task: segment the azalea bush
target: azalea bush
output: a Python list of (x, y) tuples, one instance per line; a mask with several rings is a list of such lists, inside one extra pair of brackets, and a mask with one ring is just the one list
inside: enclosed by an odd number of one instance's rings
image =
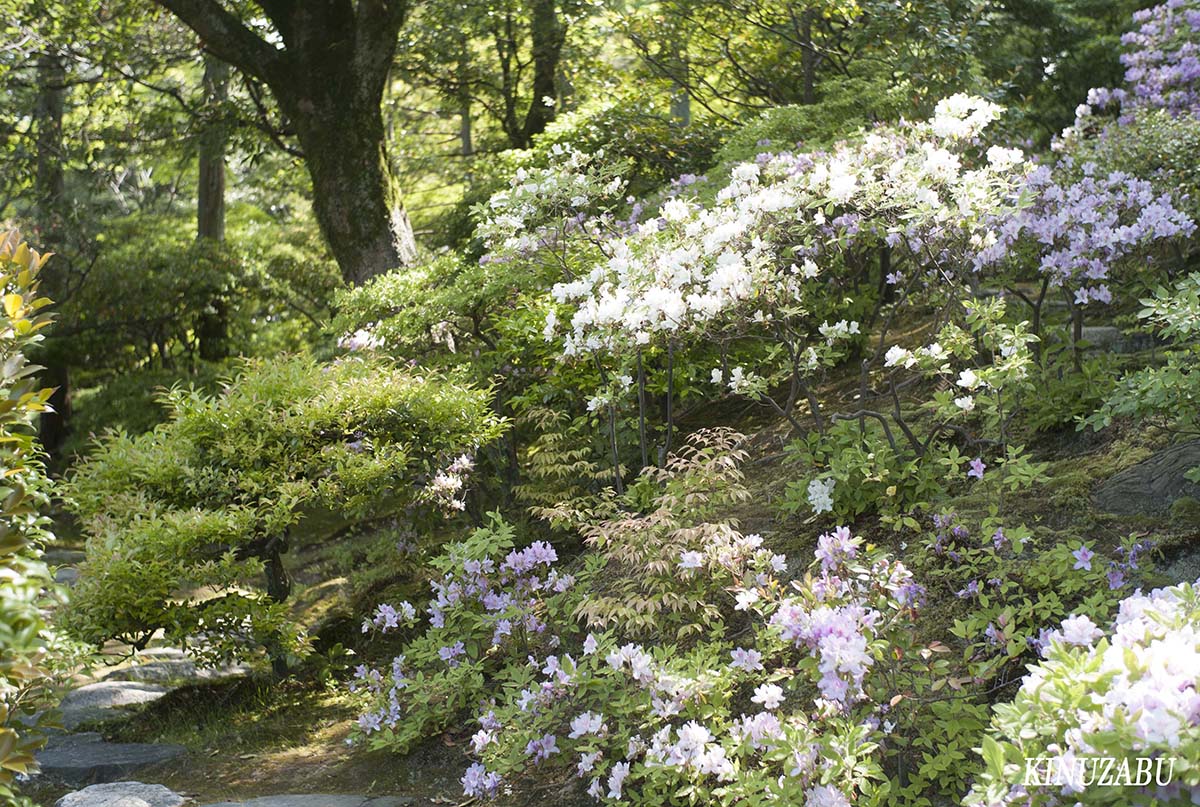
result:
[(825, 552), (810, 581), (787, 587), (776, 576), (784, 560), (762, 546), (762, 537), (733, 532), (685, 551), (678, 563), (690, 572), (695, 590), (721, 602), (728, 616), (693, 645), (647, 646), (625, 640), (620, 628), (587, 634), (576, 651), (532, 658), (522, 679), (509, 683), (479, 713), (480, 730), (472, 740), (481, 760), (464, 775), (464, 789), (473, 796), (495, 792), (501, 781), (541, 768), (577, 776), (590, 794), (604, 802), (668, 803), (677, 798), (709, 803), (733, 803), (773, 797), (827, 804), (874, 803), (887, 789), (877, 750), (890, 728), (864, 719), (881, 713), (864, 680), (900, 638), (915, 591), (903, 566), (876, 555), (858, 557), (859, 543), (841, 530), (822, 539)]
[[(956, 483), (973, 484), (987, 478), (1011, 491), (1026, 487), (1037, 479), (1042, 469), (1025, 455), (1023, 446), (1015, 445), (1008, 425), (1032, 391), (1033, 344), (1037, 342), (1026, 321), (1011, 322), (1004, 299), (966, 299), (946, 304), (948, 322), (936, 332), (936, 340), (916, 349), (893, 345), (883, 353), (883, 368), (875, 386), (879, 409), (870, 408), (864, 400), (858, 411), (835, 414), (833, 427), (826, 434), (810, 433), (789, 446), (790, 460), (810, 473), (789, 485), (783, 504), (785, 512), (824, 514), (846, 517), (877, 510), (896, 527), (916, 527), (912, 514), (927, 508)], [(899, 389), (925, 383), (915, 408), (900, 397)]]
[[(1200, 785), (1200, 695), (1197, 691), (1196, 669), (1200, 669), (1200, 586), (1200, 582), (1135, 594), (1124, 600), (1108, 631), (1085, 615), (1072, 615), (1046, 637), (1043, 662), (1031, 667), (1013, 701), (996, 705), (991, 730), (980, 746), (986, 766), (965, 803), (969, 805), (1051, 805), (1067, 800), (1081, 805), (1188, 804)], [(1029, 765), (1034, 765), (1034, 784), (1029, 784)], [(1096, 786), (1106, 779), (1110, 786)]]
[(431, 511), (460, 509), (470, 453), (502, 432), (502, 421), (491, 411), (485, 391), (438, 376), (417, 374), (380, 358), (350, 356), (325, 365), (303, 356), (249, 364), (216, 396), (177, 386), (164, 395), (171, 419), (136, 438), (117, 431), (103, 436), (89, 457), (77, 466), (64, 491), (87, 532), (87, 554), (65, 623), (77, 636), (95, 644), (118, 637), (140, 648), (158, 631), (211, 657), (251, 655), (266, 647), (280, 671), (306, 647), (301, 629), (291, 621), (285, 602), (292, 586), (283, 558), (303, 517), (327, 513), (344, 526), (420, 515), (419, 504)]
[[(866, 348), (864, 321), (882, 328), (881, 343), (903, 305), (917, 299), (943, 302), (963, 285), (962, 267), (998, 238), (988, 225), (998, 211), (1016, 207), (1028, 164), (1021, 150), (1000, 147), (978, 148), (974, 141), (1001, 110), (983, 99), (955, 96), (940, 103), (929, 122), (881, 127), (822, 152), (765, 151), (703, 184), (714, 188), (701, 194), (695, 177), (683, 177), (656, 195), (624, 205), (621, 168), (563, 149), (546, 169), (521, 172), (480, 211), (485, 264), (556, 266), (561, 279), (548, 290), (544, 335), (569, 367), (593, 367), (599, 378), (588, 406), (605, 416), (613, 468), (622, 464), (622, 407), (636, 406), (636, 434), (644, 466), (651, 437), (660, 436), (659, 464), (671, 453), (675, 406), (699, 362), (710, 361), (703, 373), (722, 393), (752, 398), (803, 429), (797, 413), (806, 409), (820, 432), (832, 422), (814, 391), (826, 371)], [(656, 425), (654, 398), (665, 399), (662, 422)]]
[[(653, 536), (670, 511), (679, 519), (713, 482), (713, 463), (731, 468), (735, 460), (696, 443), (693, 454), (657, 479), (662, 491), (657, 506), (593, 534), (597, 560), (569, 573), (558, 568), (556, 551), (538, 541), (521, 550), (511, 549), (512, 532), (497, 526), (478, 532), (438, 562), (445, 574), (435, 582), (428, 632), (406, 646), (387, 670), (359, 669), (356, 684), (372, 692), (371, 705), (358, 724), (372, 746), (403, 747), (415, 737), (411, 729), (434, 717), (447, 722), (458, 707), (472, 706), (480, 727), (471, 744), (483, 761), (466, 772), (462, 781), (469, 796), (495, 793), (502, 782), (542, 766), (579, 777), (591, 794), (603, 799), (666, 803), (677, 793), (729, 803), (776, 794), (846, 803), (847, 794), (874, 799), (887, 790), (876, 747), (890, 729), (862, 720), (880, 709), (863, 688), (870, 669), (909, 635), (905, 624), (921, 593), (903, 566), (875, 552), (867, 554), (844, 528), (824, 537), (812, 575), (788, 585), (786, 558), (765, 548), (761, 536), (741, 534), (730, 526), (683, 522), (647, 548), (634, 548), (639, 523)], [(655, 648), (627, 641), (671, 614), (702, 626)], [(415, 608), (402, 604), (381, 607), (365, 629), (387, 630), (415, 619)], [(620, 608), (616, 598), (593, 605), (585, 592), (615, 576), (633, 584)], [(654, 590), (664, 595), (653, 608), (645, 598)], [(649, 624), (638, 616), (662, 614)], [(704, 505), (692, 514), (702, 521)], [(822, 720), (809, 719), (814, 706)]]
[[(494, 513), (489, 524), (473, 532), (467, 540), (452, 544), (430, 565), (440, 574), (432, 583), (436, 597), (428, 603), (429, 629), (394, 657), (389, 668), (381, 670), (364, 665), (356, 667), (352, 691), (365, 690), (375, 702), (358, 720), (358, 729), (372, 747), (405, 750), (431, 733), (453, 724), (460, 712), (477, 704), (494, 684), (495, 676), (506, 677), (530, 652), (552, 650), (557, 640), (547, 632), (547, 619), (557, 622), (565, 616), (555, 595), (571, 588), (573, 578), (556, 570), (557, 552), (548, 544), (538, 541), (523, 549), (515, 550), (513, 529)], [(363, 632), (387, 633), (414, 625), (418, 612), (408, 601), (381, 604), (363, 626)]]
[[(381, 604), (362, 627), (366, 633), (414, 635), (387, 664), (359, 666), (352, 688), (366, 694), (357, 737), (371, 747), (404, 750), (430, 734), (474, 717), (472, 749), (478, 760), (462, 778), (468, 796), (493, 795), (528, 778), (572, 779), (598, 800), (666, 804), (677, 798), (733, 803), (770, 798), (852, 803), (926, 804), (931, 794), (966, 793), (973, 749), (987, 724), (990, 694), (1012, 683), (1015, 668), (1049, 641), (1045, 628), (1073, 612), (1102, 620), (1145, 569), (1146, 544), (1132, 541), (1109, 559), (1092, 546), (1044, 543), (1023, 527), (999, 528), (994, 517), (971, 529), (952, 515), (938, 516), (927, 538), (907, 551), (921, 576), (841, 526), (821, 535), (808, 568), (769, 548), (762, 536), (744, 534), (719, 514), (744, 500), (739, 435), (720, 431), (694, 435), (664, 469), (649, 470), (622, 495), (610, 492), (587, 512), (575, 507), (545, 509), (582, 530), (590, 552), (573, 565), (562, 562), (556, 548), (537, 540), (524, 545), (498, 517), (432, 563), (437, 572), (425, 621), (409, 602)], [(961, 604), (932, 617), (919, 615), (931, 592)]]

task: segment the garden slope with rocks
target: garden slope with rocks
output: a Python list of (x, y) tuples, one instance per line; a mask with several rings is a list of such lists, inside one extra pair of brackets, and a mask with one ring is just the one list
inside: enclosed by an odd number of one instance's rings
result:
[[(472, 241), (342, 293), (336, 310), (337, 355), (248, 362), (218, 392), (172, 389), (167, 421), (145, 434), (110, 433), (68, 475), (62, 489), (87, 551), (69, 598), (50, 612), (63, 633), (136, 663), (122, 674), (78, 687), (61, 704), (69, 734), (50, 740), (32, 793), (86, 805), (78, 786), (136, 775), (120, 765), (71, 779), (59, 758), (80, 746), (170, 749), (135, 776), (202, 805), (541, 803), (907, 805), (1189, 804), (1200, 790), (1200, 462), (1196, 367), (1200, 311), (1193, 156), (1168, 144), (1200, 142), (1200, 6), (1178, 0), (1137, 14), (1125, 43), (1125, 84), (1091, 91), (1051, 150), (1037, 154), (1008, 135), (1006, 111), (982, 96), (949, 93), (919, 117), (796, 143), (777, 114), (749, 124), (730, 143), (757, 143), (752, 154), (723, 151), (706, 171), (632, 193), (637, 157), (546, 138), (472, 212)], [(1175, 779), (1096, 789), (1075, 778), (1027, 789), (1025, 759), (1176, 758)]]

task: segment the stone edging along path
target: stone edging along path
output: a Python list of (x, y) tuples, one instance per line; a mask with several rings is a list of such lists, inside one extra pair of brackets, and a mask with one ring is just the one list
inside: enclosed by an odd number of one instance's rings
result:
[[(180, 807), (191, 801), (161, 785), (152, 785), (127, 781), (95, 785), (65, 796), (57, 801), (55, 807)], [(331, 794), (297, 794), (260, 797), (238, 802), (223, 802), (206, 805), (202, 807), (410, 807), (415, 800), (405, 797), (371, 797), (355, 795)]]

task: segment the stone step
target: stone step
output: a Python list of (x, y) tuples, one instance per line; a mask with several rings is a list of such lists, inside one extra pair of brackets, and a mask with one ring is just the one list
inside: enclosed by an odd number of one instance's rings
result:
[(69, 785), (78, 786), (120, 782), (139, 770), (171, 760), (187, 753), (183, 746), (168, 744), (114, 743), (104, 741), (99, 734), (92, 732), (75, 734), (56, 735), (51, 737), (46, 747), (36, 754), (41, 771), (40, 775)]
[(180, 807), (188, 801), (182, 796), (161, 785), (127, 781), (93, 785), (64, 796), (55, 802), (55, 807)]
[(72, 586), (78, 581), (79, 573), (77, 569), (73, 567), (65, 566), (57, 569), (54, 573), (54, 578), (55, 582), (61, 585)]
[(52, 548), (46, 550), (43, 554), (42, 559), (47, 565), (54, 566), (72, 566), (81, 563), (85, 560), (86, 556), (84, 551)]
[(65, 729), (72, 730), (84, 723), (101, 721), (120, 717), (127, 707), (153, 702), (167, 694), (168, 688), (159, 685), (133, 681), (102, 681), (81, 687), (67, 694), (59, 706)]
[(374, 798), (356, 795), (322, 794), (294, 794), (261, 797), (235, 802), (223, 802), (205, 805), (202, 807), (409, 807), (416, 802), (412, 797), (387, 796)]
[(194, 661), (186, 658), (163, 658), (163, 659), (121, 668), (112, 671), (103, 676), (103, 681), (127, 681), (157, 684), (178, 683), (198, 683), (215, 681), (225, 678), (250, 673), (250, 667), (246, 665), (233, 665), (216, 668), (199, 667)]

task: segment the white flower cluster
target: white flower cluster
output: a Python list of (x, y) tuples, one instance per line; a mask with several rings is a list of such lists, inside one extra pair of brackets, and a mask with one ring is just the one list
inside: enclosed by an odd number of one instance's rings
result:
[(832, 511), (834, 503), (832, 497), (835, 484), (835, 479), (814, 479), (810, 481), (807, 490), (807, 498), (815, 514), (819, 514)]
[[(650, 343), (657, 335), (699, 331), (723, 325), (767, 322), (778, 310), (803, 308), (805, 298), (821, 279), (822, 245), (863, 235), (906, 248), (924, 264), (948, 250), (975, 251), (997, 240), (983, 221), (1014, 203), (1028, 165), (1018, 150), (994, 149), (977, 169), (964, 168), (961, 141), (976, 135), (1000, 110), (984, 100), (957, 96), (940, 104), (938, 115), (930, 123), (876, 130), (829, 153), (763, 155), (766, 159), (734, 166), (728, 182), (709, 207), (677, 197), (663, 202), (658, 216), (603, 242), (603, 258), (576, 278), (554, 285), (552, 299), (571, 313), (562, 347), (566, 355)], [(822, 328), (827, 339), (858, 333), (856, 324), (844, 322)], [(562, 327), (558, 311), (547, 320), (545, 335), (553, 339)], [(515, 230), (524, 227), (525, 216), (509, 222)], [(493, 231), (498, 238), (503, 222), (496, 221)], [(839, 209), (826, 213), (831, 201)]]
[[(1108, 634), (1085, 616), (1071, 616), (1046, 637), (1045, 661), (1031, 668), (1013, 702), (996, 706), (993, 737), (985, 738), (985, 744), (1016, 746), (1011, 757), (1044, 760), (1046, 769), (1057, 771), (1054, 784), (1060, 792), (1046, 794), (1058, 801), (1087, 804), (1114, 803), (1183, 803), (1200, 788), (1200, 748), (1195, 741), (1200, 724), (1200, 580), (1145, 594), (1140, 591), (1123, 601)], [(1132, 785), (1120, 788), (1090, 788), (1096, 776), (1094, 760), (1124, 760), (1123, 764), (1154, 758), (1170, 761), (1174, 779), (1168, 783), (1155, 776), (1154, 786)], [(967, 805), (1013, 805), (1030, 803), (1019, 766), (991, 764), (966, 801)]]
[(753, 397), (766, 392), (766, 380), (739, 366), (731, 369), (727, 381), (724, 377), (723, 371), (717, 367), (713, 369), (711, 375), (712, 383), (719, 385), (724, 383), (732, 394), (744, 395)]
[(361, 328), (351, 334), (345, 335), (338, 340), (339, 348), (351, 351), (361, 351), (377, 349), (382, 346), (383, 342), (373, 331), (367, 328)]
[(510, 181), (510, 187), (493, 195), (482, 211), (485, 217), (476, 232), (483, 238), (495, 260), (521, 256), (548, 246), (562, 235), (563, 224), (582, 221), (584, 211), (601, 202), (619, 199), (626, 186), (618, 166), (606, 165), (603, 148), (589, 155), (558, 143), (550, 149), (550, 165), (545, 168), (519, 168)]
[(465, 501), (460, 497), (464, 490), (466, 477), (474, 467), (474, 460), (465, 453), (456, 459), (446, 468), (436, 473), (425, 488), (425, 494), (435, 505), (448, 512), (465, 510)]
[[(924, 347), (910, 349), (894, 344), (884, 355), (884, 367), (916, 370), (929, 377), (942, 377), (957, 388), (957, 395), (952, 398), (954, 407), (947, 414), (970, 413), (975, 411), (978, 397), (1027, 380), (1032, 359), (1029, 347), (1037, 338), (1027, 330), (1027, 322), (1014, 326), (1003, 322), (1005, 306), (1001, 299), (983, 303), (977, 300), (972, 302), (975, 318), (970, 333), (957, 325), (946, 325), (939, 334), (939, 339)], [(991, 352), (994, 360), (985, 367), (968, 367), (960, 370), (955, 379), (952, 358), (971, 362), (979, 350)]]
[(930, 123), (935, 135), (949, 139), (969, 139), (977, 136), (1002, 113), (1002, 108), (986, 100), (960, 93), (939, 101), (935, 107), (934, 116)]

